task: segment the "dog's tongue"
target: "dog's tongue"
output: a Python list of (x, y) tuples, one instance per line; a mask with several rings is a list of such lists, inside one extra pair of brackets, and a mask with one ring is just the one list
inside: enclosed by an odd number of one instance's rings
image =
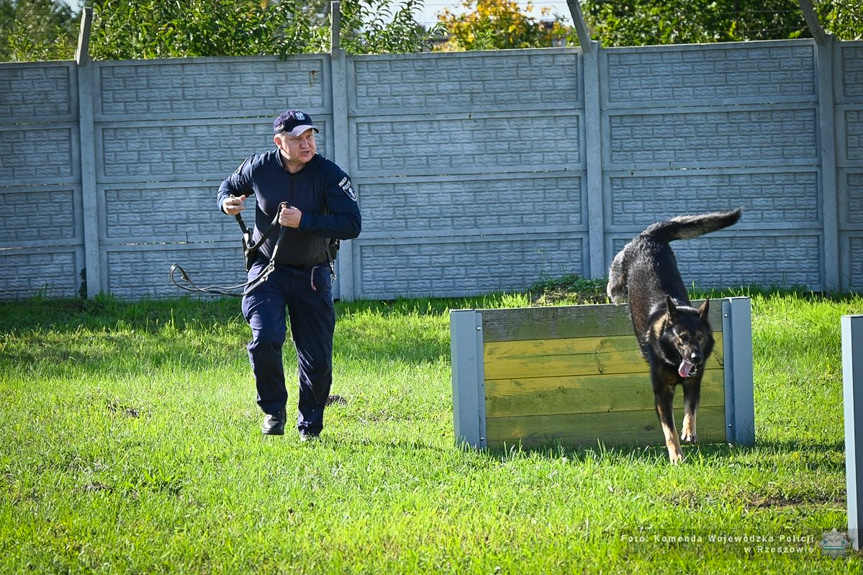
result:
[(695, 364), (693, 364), (684, 359), (681, 363), (678, 370), (679, 375), (683, 378), (687, 378), (691, 372)]

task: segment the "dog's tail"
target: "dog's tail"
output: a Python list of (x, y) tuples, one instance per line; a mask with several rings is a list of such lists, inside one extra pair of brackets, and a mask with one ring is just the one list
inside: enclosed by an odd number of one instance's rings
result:
[(641, 235), (648, 235), (661, 242), (668, 242), (680, 239), (691, 239), (732, 225), (740, 219), (743, 210), (740, 208), (730, 211), (714, 212), (697, 215), (680, 216), (664, 221), (652, 224)]

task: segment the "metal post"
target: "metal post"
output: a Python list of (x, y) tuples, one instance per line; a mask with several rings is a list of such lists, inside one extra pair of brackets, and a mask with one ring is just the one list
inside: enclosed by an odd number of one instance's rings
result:
[(466, 444), (477, 449), (487, 447), (486, 434), (482, 320), (481, 314), (474, 310), (454, 310), (450, 312), (454, 431), (457, 445)]
[(751, 304), (749, 298), (739, 297), (722, 300), (722, 308), (726, 410), (726, 436), (729, 443), (752, 446), (755, 442), (753, 381), (753, 366), (751, 320)]
[(860, 520), (863, 515), (863, 500), (860, 495), (863, 490), (863, 315), (843, 316), (841, 320), (842, 342), (844, 410), (847, 498), (848, 534), (855, 550), (860, 550)]

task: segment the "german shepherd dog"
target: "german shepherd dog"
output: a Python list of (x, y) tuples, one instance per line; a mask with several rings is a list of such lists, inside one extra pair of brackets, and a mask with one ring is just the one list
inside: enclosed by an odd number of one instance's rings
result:
[[(633, 326), (643, 356), (649, 364), (656, 408), (671, 462), (677, 465), (683, 458), (680, 441), (696, 443), (696, 412), (699, 402), (704, 366), (713, 349), (714, 340), (708, 318), (709, 298), (696, 310), (691, 304), (669, 241), (694, 238), (732, 225), (739, 220), (742, 210), (677, 217), (652, 225), (626, 245), (615, 257), (610, 268), (607, 294), (615, 304), (628, 298)], [(684, 416), (681, 434), (676, 433), (673, 411), (673, 399), (676, 385), (682, 385), (684, 392)]]

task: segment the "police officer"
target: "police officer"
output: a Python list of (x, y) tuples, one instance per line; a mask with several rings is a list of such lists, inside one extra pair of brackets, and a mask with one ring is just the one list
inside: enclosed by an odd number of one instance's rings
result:
[[(286, 110), (273, 122), (275, 150), (248, 157), (238, 169), (221, 183), (217, 197), (218, 206), (225, 214), (234, 215), (244, 210), (246, 199), (253, 193), (256, 197), (254, 240), (258, 240), (278, 213), (278, 223), (286, 229), (276, 253), (275, 268), (268, 279), (243, 298), (242, 311), (252, 330), (252, 339), (247, 348), (256, 383), (258, 404), (265, 414), (262, 431), (266, 435), (283, 435), (285, 426), (287, 394), (282, 359), (282, 350), (289, 322), (298, 360), (299, 390), (297, 426), (302, 440), (315, 439), (323, 430), (323, 414), (332, 383), (332, 359), (335, 318), (330, 267), (330, 239), (355, 239), (361, 231), (361, 216), (349, 176), (335, 163), (316, 153), (315, 134), (318, 130), (309, 115), (298, 110)], [(249, 280), (256, 278), (267, 265), (276, 245), (277, 234), (271, 234), (261, 247), (249, 271)]]

